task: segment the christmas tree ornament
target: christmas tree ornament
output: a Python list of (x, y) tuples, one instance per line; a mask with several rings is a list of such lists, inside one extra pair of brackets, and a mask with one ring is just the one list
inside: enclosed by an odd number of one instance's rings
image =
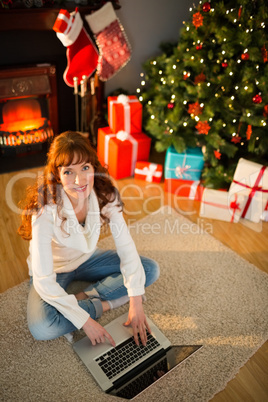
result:
[(83, 22), (79, 12), (76, 11), (70, 14), (69, 14), (67, 10), (60, 10), (54, 25), (53, 28), (58, 38), (67, 49), (66, 51), (67, 61), (67, 66), (64, 72), (63, 77), (66, 84), (71, 87), (74, 87), (74, 78), (77, 78), (79, 83), (83, 80), (83, 76), (89, 77), (93, 74), (97, 67), (98, 57), (98, 52), (93, 42), (83, 26)]
[(221, 65), (222, 65), (223, 68), (227, 68), (228, 67), (228, 63), (227, 60), (224, 60)]
[(199, 134), (203, 134), (208, 135), (208, 133), (211, 128), (207, 122), (208, 121), (199, 121), (195, 127), (197, 130)]
[(183, 73), (183, 79), (186, 80), (190, 77), (190, 73), (184, 72)]
[(98, 60), (97, 73), (102, 81), (106, 81), (111, 78), (127, 64), (131, 56), (131, 49), (124, 29), (116, 15), (111, 2), (109, 2), (95, 12), (85, 17), (95, 37), (100, 53), (99, 59)]
[(238, 19), (240, 19), (242, 14), (242, 8), (243, 8), (241, 4), (238, 11)]
[(204, 73), (203, 72), (201, 73), (195, 77), (194, 82), (196, 84), (203, 82), (206, 80), (206, 77)]
[(263, 115), (264, 117), (268, 117), (268, 104), (264, 106)]
[(214, 150), (214, 154), (217, 159), (220, 160), (221, 158), (221, 152), (220, 154), (219, 150)]
[(205, 2), (202, 7), (203, 12), (209, 12), (211, 10), (211, 6), (209, 2)]
[(200, 50), (204, 47), (203, 46), (202, 44), (198, 44), (197, 46), (196, 44), (196, 50)]
[(261, 49), (262, 56), (264, 63), (268, 62), (268, 52), (265, 45), (263, 45), (263, 47)]
[(249, 59), (249, 57), (250, 57), (248, 52), (246, 52), (241, 55), (241, 59), (245, 61)]
[(260, 94), (256, 94), (252, 99), (252, 101), (256, 104), (258, 104), (262, 102), (262, 98)]
[(168, 103), (167, 107), (169, 108), (167, 109), (173, 109), (174, 107), (174, 103)]
[(232, 137), (231, 142), (235, 143), (236, 144), (241, 142), (241, 137), (238, 135), (236, 135)]
[(203, 17), (201, 13), (199, 12), (198, 12), (194, 14), (193, 17), (192, 21), (194, 26), (195, 26), (196, 29), (201, 26), (203, 25)]
[(203, 107), (200, 106), (199, 102), (194, 102), (196, 103), (192, 103), (188, 105), (188, 112), (189, 114), (193, 114), (195, 116), (201, 115), (202, 113)]
[(250, 140), (252, 132), (252, 125), (248, 125), (247, 127), (246, 136), (247, 140)]

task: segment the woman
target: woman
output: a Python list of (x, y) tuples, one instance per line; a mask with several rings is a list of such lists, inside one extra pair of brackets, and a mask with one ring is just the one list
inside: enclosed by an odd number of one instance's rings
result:
[[(125, 325), (132, 325), (135, 342), (139, 345), (138, 334), (144, 346), (147, 340), (146, 329), (150, 332), (142, 306), (142, 297), (145, 287), (154, 282), (159, 276), (159, 267), (153, 260), (139, 256), (134, 243), (129, 233), (122, 214), (122, 203), (119, 193), (112, 183), (105, 168), (99, 162), (95, 152), (87, 140), (81, 134), (74, 132), (65, 132), (55, 138), (48, 153), (48, 161), (43, 175), (33, 187), (29, 189), (22, 215), (22, 222), (18, 233), (25, 239), (30, 240), (30, 254), (27, 260), (31, 279), (31, 286), (29, 294), (27, 313), (29, 330), (37, 340), (48, 340), (67, 334), (82, 327), (93, 345), (107, 340), (115, 347), (114, 341), (110, 334), (96, 321), (104, 312), (129, 302), (128, 320)], [(97, 248), (101, 225), (105, 223), (109, 224), (115, 242), (116, 250), (102, 250)], [(68, 285), (75, 280), (87, 281), (91, 283), (83, 292), (73, 295), (66, 292)]]

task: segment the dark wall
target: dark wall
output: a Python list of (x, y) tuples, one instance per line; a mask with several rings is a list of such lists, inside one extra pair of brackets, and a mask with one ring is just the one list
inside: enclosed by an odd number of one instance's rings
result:
[[(190, 6), (193, 0), (120, 0), (121, 9), (116, 11), (117, 15), (124, 27), (132, 48), (132, 57), (129, 63), (117, 74), (105, 83), (105, 94), (107, 95), (118, 88), (123, 88), (131, 93), (135, 93), (140, 84), (140, 73), (142, 69), (142, 64), (149, 58), (159, 53), (159, 46), (160, 42), (177, 41), (179, 36), (179, 32), (184, 20), (188, 19)], [(0, 32), (0, 67), (10, 64), (20, 64), (50, 62), (55, 63), (57, 68), (57, 75), (59, 99), (59, 132), (69, 129), (75, 129), (75, 112), (73, 90), (66, 85), (62, 76), (66, 67), (66, 49), (57, 37), (54, 31), (15, 31)]]
[(75, 130), (75, 113), (73, 89), (67, 86), (63, 79), (63, 74), (67, 64), (66, 59), (66, 49), (58, 39), (54, 31), (14, 31), (0, 32), (0, 68), (4, 68), (10, 65), (19, 65), (45, 63), (56, 64), (57, 74), (58, 102), (59, 124), (59, 133), (68, 129)]

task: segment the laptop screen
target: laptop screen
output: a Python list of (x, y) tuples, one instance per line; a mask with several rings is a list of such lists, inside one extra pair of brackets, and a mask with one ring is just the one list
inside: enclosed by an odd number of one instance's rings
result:
[(167, 350), (153, 357), (149, 364), (137, 366), (135, 373), (131, 372), (131, 376), (128, 380), (126, 376), (115, 383), (113, 389), (108, 391), (109, 394), (126, 399), (134, 399), (139, 394), (159, 380), (165, 375), (202, 347), (202, 345), (191, 345), (189, 346), (172, 346)]

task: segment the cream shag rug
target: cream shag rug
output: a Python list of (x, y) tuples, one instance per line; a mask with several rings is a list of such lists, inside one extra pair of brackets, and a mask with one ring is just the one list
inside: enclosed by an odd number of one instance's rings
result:
[[(202, 348), (165, 377), (137, 398), (137, 401), (208, 401), (216, 393), (225, 388), (227, 383), (267, 339), (268, 327), (267, 313), (268, 309), (268, 276), (227, 248), (208, 234), (201, 233), (197, 226), (167, 207), (145, 218), (132, 227), (131, 231), (139, 252), (158, 261), (161, 268), (161, 278), (147, 290), (147, 301), (144, 306), (146, 312), (173, 343), (179, 345), (203, 344)], [(74, 352), (71, 345), (64, 337), (51, 341), (34, 341), (28, 330), (26, 320), (26, 309), (28, 286), (28, 280), (0, 295), (0, 337), (1, 341), (0, 392), (0, 401), (42, 401), (53, 402), (82, 400), (115, 401), (120, 399), (106, 395), (100, 389)], [(105, 314), (100, 321), (102, 325), (126, 311), (128, 307), (124, 306)], [(110, 237), (101, 241), (100, 248), (114, 248), (113, 241)], [(83, 331), (77, 331), (76, 339), (83, 335)]]

